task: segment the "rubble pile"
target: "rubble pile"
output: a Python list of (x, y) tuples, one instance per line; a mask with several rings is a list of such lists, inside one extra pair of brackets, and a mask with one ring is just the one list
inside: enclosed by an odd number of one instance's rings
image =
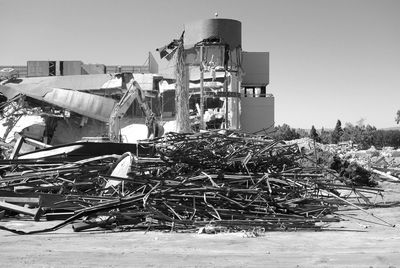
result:
[[(315, 142), (310, 138), (303, 138), (285, 142), (289, 144), (298, 144), (302, 151), (308, 154), (317, 157), (316, 161), (325, 165), (330, 166), (337, 159), (341, 159), (342, 163), (342, 167), (346, 168), (349, 166), (354, 169), (357, 168), (360, 172), (362, 168), (368, 172), (376, 174), (385, 179), (392, 181), (400, 181), (400, 149), (396, 149), (392, 147), (385, 147), (378, 149), (373, 146), (366, 150), (359, 150), (357, 144), (350, 142), (344, 142), (337, 144), (323, 144)], [(340, 173), (340, 170), (335, 170)]]
[[(65, 220), (51, 229), (26, 232), (1, 228), (21, 234), (52, 231), (72, 223), (75, 232), (99, 227), (108, 229), (125, 230), (170, 230), (186, 232), (191, 231), (252, 230), (256, 228), (267, 231), (282, 230), (321, 229), (331, 222), (339, 221), (340, 217), (334, 213), (344, 204), (356, 207), (373, 205), (368, 196), (381, 194), (382, 190), (369, 184), (357, 183), (332, 169), (319, 165), (300, 150), (298, 144), (288, 144), (236, 132), (203, 132), (194, 134), (169, 133), (163, 137), (148, 141), (147, 145), (153, 147), (153, 154), (149, 157), (138, 157), (131, 154), (101, 156), (69, 163), (53, 161), (27, 160), (5, 160), (1, 161), (0, 198), (0, 208), (5, 210), (4, 217), (13, 217), (13, 212), (22, 213), (38, 220)], [(372, 173), (356, 174), (371, 177)], [(25, 202), (30, 207), (22, 207)]]

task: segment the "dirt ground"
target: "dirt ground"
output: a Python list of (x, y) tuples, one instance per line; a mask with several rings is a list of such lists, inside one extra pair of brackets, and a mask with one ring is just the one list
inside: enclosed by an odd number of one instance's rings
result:
[[(192, 234), (152, 232), (110, 232), (98, 231), (74, 233), (70, 225), (52, 233), (21, 236), (0, 230), (0, 267), (368, 267), (400, 267), (400, 228), (375, 224), (367, 221), (380, 222), (360, 211), (350, 210), (343, 213), (363, 220), (352, 219), (329, 225), (330, 230), (325, 231), (271, 232), (261, 234), (255, 237), (248, 233)], [(393, 224), (400, 223), (400, 205), (392, 202), (400, 200), (400, 184), (384, 182), (383, 188), (390, 191), (385, 193), (385, 202), (391, 202), (389, 207), (371, 209), (367, 211)], [(3, 219), (0, 224), (7, 227), (23, 230), (34, 230), (54, 226), (58, 222), (35, 222), (31, 220), (7, 220)]]

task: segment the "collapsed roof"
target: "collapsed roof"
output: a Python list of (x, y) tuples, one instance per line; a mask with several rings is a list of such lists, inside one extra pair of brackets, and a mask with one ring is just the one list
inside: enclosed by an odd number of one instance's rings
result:
[[(12, 80), (0, 86), (0, 91), (9, 99), (11, 99), (19, 94), (25, 95), (34, 99), (48, 103), (90, 118), (96, 119), (104, 122), (108, 122), (111, 113), (118, 101), (104, 96), (116, 91), (121, 92), (125, 85), (120, 75), (100, 74), (94, 74), (92, 75), (57, 76), (49, 77), (43, 77), (21, 78)], [(141, 85), (144, 90), (152, 90), (154, 74), (134, 74), (135, 78)], [(102, 96), (98, 95), (100, 92)], [(92, 94), (93, 92), (98, 94)]]

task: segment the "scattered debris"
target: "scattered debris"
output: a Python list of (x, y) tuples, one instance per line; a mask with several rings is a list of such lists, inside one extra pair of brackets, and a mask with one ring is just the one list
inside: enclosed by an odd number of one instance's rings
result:
[[(69, 158), (67, 153), (64, 157), (32, 158), (5, 160), (0, 161), (0, 193), (1, 209), (6, 211), (4, 217), (10, 217), (16, 213), (26, 214), (37, 220), (65, 220), (53, 228), (28, 232), (0, 228), (20, 234), (29, 234), (56, 230), (72, 222), (75, 232), (98, 228), (117, 230), (161, 230), (208, 233), (231, 231), (252, 231), (300, 230), (307, 229), (322, 230), (332, 222), (340, 221), (341, 217), (336, 213), (342, 206), (351, 206), (364, 212), (386, 226), (392, 225), (363, 209), (374, 205), (369, 198), (381, 195), (383, 191), (374, 182), (375, 175), (367, 170), (338, 158), (329, 166), (314, 160), (314, 154), (309, 155), (296, 144), (288, 144), (267, 139), (263, 137), (231, 131), (211, 131), (192, 134), (168, 133), (163, 137), (143, 142), (129, 153), (115, 153), (118, 147), (108, 146), (108, 155), (97, 155), (78, 160)], [(30, 155), (53, 151), (53, 147), (39, 150)], [(23, 208), (26, 203), (30, 208)], [(100, 143), (98, 147), (106, 146)]]

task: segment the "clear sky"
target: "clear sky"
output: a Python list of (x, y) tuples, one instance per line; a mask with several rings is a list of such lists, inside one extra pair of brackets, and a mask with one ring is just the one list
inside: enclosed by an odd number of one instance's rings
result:
[(203, 0), (199, 1), (183, 0), (134, 1), (130, 0), (0, 0), (0, 65), (24, 65), (29, 60), (81, 60), (86, 63), (123, 64), (141, 65), (145, 63), (148, 52), (154, 50), (180, 35), (185, 23), (214, 17), (214, 13), (218, 12), (220, 18), (230, 18), (242, 21), (242, 46), (245, 51), (270, 51), (270, 84), (267, 89), (275, 95), (275, 124), (287, 123), (292, 127), (310, 128), (312, 124), (316, 127), (334, 128), (337, 119), (354, 124), (361, 119), (379, 128), (396, 126), (394, 119), (397, 111), (400, 107), (400, 0), (251, 0), (246, 1), (226, 0)]

